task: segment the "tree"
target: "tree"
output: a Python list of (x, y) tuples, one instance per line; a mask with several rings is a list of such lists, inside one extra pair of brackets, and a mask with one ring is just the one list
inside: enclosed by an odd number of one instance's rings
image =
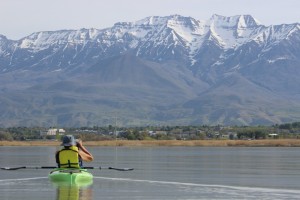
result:
[(0, 140), (3, 141), (12, 141), (13, 139), (12, 135), (11, 134), (6, 132), (0, 131)]

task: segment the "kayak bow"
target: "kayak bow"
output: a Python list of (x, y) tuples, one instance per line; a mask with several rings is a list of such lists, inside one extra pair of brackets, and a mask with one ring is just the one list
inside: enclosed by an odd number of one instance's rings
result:
[(48, 176), (50, 180), (54, 183), (60, 184), (61, 183), (65, 184), (78, 185), (88, 185), (93, 183), (93, 175), (86, 170), (88, 169), (76, 169), (70, 168), (72, 169), (61, 168), (57, 168), (50, 172)]

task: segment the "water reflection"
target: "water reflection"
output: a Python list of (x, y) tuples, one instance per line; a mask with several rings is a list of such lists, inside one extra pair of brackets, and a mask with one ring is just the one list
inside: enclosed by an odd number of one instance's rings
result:
[(76, 185), (59, 185), (61, 186), (57, 186), (57, 191), (56, 200), (91, 200), (93, 199), (92, 192), (92, 188), (90, 187), (84, 187)]

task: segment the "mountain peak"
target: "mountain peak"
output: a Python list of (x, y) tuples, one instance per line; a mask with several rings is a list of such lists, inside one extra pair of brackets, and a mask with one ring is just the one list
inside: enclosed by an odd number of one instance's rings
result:
[(141, 20), (139, 20), (133, 23), (136, 25), (149, 26), (158, 25), (165, 24), (167, 20), (167, 17), (153, 16), (149, 16), (151, 17), (147, 17)]
[(164, 16), (151, 16), (135, 22), (134, 24), (139, 25), (164, 25), (169, 22), (172, 21), (177, 21), (188, 22), (192, 20), (196, 20), (190, 17), (186, 17), (181, 15), (175, 14), (174, 15)]
[(247, 27), (249, 28), (254, 27), (260, 25), (260, 22), (254, 18), (250, 15), (239, 15), (227, 17), (215, 14), (209, 19), (210, 24), (212, 24), (223, 27), (229, 27), (227, 28), (234, 27)]
[(244, 27), (253, 27), (257, 26), (261, 24), (260, 22), (250, 15), (239, 15), (239, 24), (242, 24), (246, 26)]

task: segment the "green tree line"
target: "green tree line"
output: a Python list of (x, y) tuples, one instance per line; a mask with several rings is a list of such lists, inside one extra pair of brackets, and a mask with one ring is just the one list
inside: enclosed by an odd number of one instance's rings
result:
[[(278, 138), (300, 138), (300, 122), (293, 122), (284, 124), (268, 126), (224, 126), (220, 125), (214, 126), (203, 125), (199, 126), (161, 126), (129, 127), (117, 127), (110, 125), (103, 127), (96, 126), (92, 127), (68, 128), (64, 128), (66, 134), (72, 134), (86, 141), (111, 140), (119, 139), (132, 140), (190, 140), (213, 139), (264, 139), (268, 138), (270, 134), (274, 134), (278, 135)], [(42, 127), (11, 127), (9, 128), (0, 128), (0, 140), (4, 140), (8, 141), (19, 140), (19, 141), (26, 140), (58, 139), (62, 136), (60, 135), (46, 135), (48, 128)]]

